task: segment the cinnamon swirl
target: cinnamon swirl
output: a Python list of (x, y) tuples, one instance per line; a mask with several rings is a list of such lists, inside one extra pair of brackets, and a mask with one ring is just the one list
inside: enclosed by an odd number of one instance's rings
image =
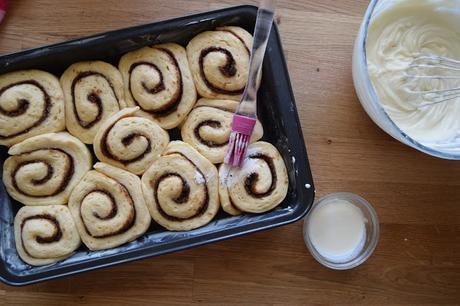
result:
[(135, 174), (143, 174), (153, 161), (157, 159), (166, 147), (169, 141), (169, 134), (156, 123), (150, 119), (134, 116), (139, 109), (138, 107), (124, 109), (115, 114), (102, 124), (94, 140), (94, 151), (99, 160), (129, 171)]
[(126, 99), (128, 106), (138, 106), (142, 109), (139, 113), (157, 121), (160, 126), (166, 129), (171, 129), (179, 125), (191, 109), (196, 101), (196, 90), (192, 78), (184, 48), (179, 45), (172, 43), (150, 46), (126, 54), (120, 59), (119, 68), (123, 76), (125, 87)]
[(65, 132), (49, 133), (32, 137), (11, 147), (8, 152), (11, 156), (5, 161), (3, 171), (3, 179), (7, 192), (16, 200), (26, 205), (43, 205), (66, 204), (69, 196), (72, 190), (90, 168), (92, 164), (92, 158), (90, 153), (86, 146), (78, 139)]
[(37, 70), (25, 70), (5, 74), (0, 76), (0, 145), (10, 146), (30, 137), (41, 134), (61, 131), (65, 129), (64, 99), (61, 87), (57, 78), (48, 72)]
[(250, 52), (252, 44), (252, 36), (245, 30), (239, 27), (231, 26), (217, 28), (215, 31), (209, 31), (203, 32), (194, 37), (187, 45), (187, 55), (195, 84), (198, 92), (202, 97), (216, 99), (229, 99), (239, 101), (248, 78)]
[(65, 100), (66, 126), (70, 133), (77, 137), (85, 143), (92, 144), (95, 135), (102, 123), (115, 113), (126, 106), (124, 101), (123, 82), (121, 75), (117, 69), (110, 64), (100, 61), (88, 61), (73, 64), (62, 75), (60, 81), (64, 92)]
[(174, 231), (190, 230), (203, 226), (211, 221), (217, 213), (219, 209), (217, 170), (214, 165), (205, 158), (189, 145), (181, 141), (172, 141), (162, 155), (142, 176), (142, 189), (150, 213), (155, 221), (169, 230)]
[(280, 154), (276, 148), (269, 143), (260, 141), (249, 145), (246, 157), (240, 169), (223, 164), (219, 167), (219, 194), (222, 207), (228, 213), (234, 215), (240, 214), (242, 211), (252, 213), (262, 213), (272, 209), (282, 202), (286, 196), (289, 184), (286, 167)]
[(16, 248), (19, 255), (22, 260), (31, 265), (38, 266), (53, 263), (64, 259), (72, 255), (79, 246), (81, 242), (77, 229), (67, 206), (61, 205), (49, 205), (47, 206), (35, 206), (37, 207), (26, 206), (21, 208), (16, 215), (14, 221), (14, 229)]
[(69, 209), (74, 219), (83, 242), (90, 250), (99, 250), (112, 248), (133, 240), (145, 233), (149, 226), (151, 219), (142, 194), (139, 177), (127, 171), (102, 163), (96, 163), (93, 170), (89, 171), (73, 191), (69, 200)]

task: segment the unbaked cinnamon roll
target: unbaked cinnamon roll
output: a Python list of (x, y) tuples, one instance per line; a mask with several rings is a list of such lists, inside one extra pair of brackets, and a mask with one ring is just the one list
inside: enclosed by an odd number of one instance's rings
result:
[(162, 155), (142, 176), (142, 190), (150, 213), (155, 221), (169, 230), (176, 231), (191, 230), (205, 225), (211, 221), (219, 210), (217, 171), (216, 167), (189, 145), (181, 141), (172, 141)]
[(191, 109), (196, 101), (196, 90), (192, 78), (184, 48), (177, 44), (172, 43), (150, 46), (126, 54), (120, 59), (119, 68), (124, 80), (125, 88), (126, 100), (129, 106), (139, 106), (141, 109), (140, 114), (148, 117), (158, 122), (160, 126), (166, 129), (171, 129), (179, 125)]
[[(181, 128), (182, 139), (191, 145), (200, 153), (213, 163), (222, 163), (225, 156), (231, 131), (231, 127), (233, 114), (238, 106), (238, 102), (231, 100), (218, 100), (200, 99), (187, 117)], [(251, 138), (251, 142), (259, 140), (263, 135), (263, 129), (261, 123), (257, 121)]]
[(0, 76), (0, 145), (10, 146), (30, 137), (50, 132), (56, 132), (64, 130), (65, 126), (64, 107), (64, 99), (61, 87), (57, 78), (48, 72), (37, 70), (25, 70), (5, 74)]
[(81, 241), (77, 229), (67, 206), (61, 205), (49, 205), (47, 206), (35, 206), (37, 207), (26, 206), (21, 208), (16, 215), (14, 221), (14, 229), (16, 249), (21, 259), (31, 265), (37, 266), (49, 264), (62, 260), (72, 255), (76, 249), (80, 246)]
[(252, 36), (245, 30), (239, 27), (231, 26), (217, 28), (215, 31), (209, 31), (203, 32), (194, 37), (187, 45), (187, 55), (194, 80), (198, 92), (202, 97), (216, 99), (226, 99), (239, 100), (243, 91), (248, 78), (250, 52), (252, 44)]
[(135, 174), (142, 174), (160, 155), (166, 147), (169, 141), (169, 137), (168, 133), (152, 120), (146, 118), (135, 116), (136, 112), (140, 109), (137, 107), (124, 109), (115, 114), (104, 122), (101, 126), (94, 139), (94, 150), (97, 158), (101, 161), (129, 171)]
[(219, 194), (222, 207), (228, 214), (237, 215), (242, 211), (252, 213), (262, 213), (272, 209), (282, 202), (286, 196), (289, 184), (286, 167), (282, 158), (277, 149), (269, 143), (260, 141), (249, 145), (246, 157), (241, 168), (233, 167), (223, 164), (219, 167)]
[(16, 200), (26, 205), (43, 205), (66, 204), (72, 190), (91, 167), (92, 163), (92, 158), (88, 149), (80, 140), (65, 132), (49, 133), (32, 137), (25, 140), (11, 147), (8, 152), (11, 156), (5, 160), (3, 171), (3, 179), (7, 192)]
[(73, 191), (70, 197), (68, 205), (75, 221), (83, 243), (91, 250), (99, 250), (112, 248), (133, 240), (145, 233), (149, 226), (151, 219), (142, 194), (139, 177), (127, 171), (102, 163), (96, 163), (93, 170), (89, 171)]
[(116, 68), (109, 64), (101, 61), (89, 61), (85, 62), (79, 62), (72, 65), (63, 73), (60, 80), (63, 90), (65, 98), (66, 127), (72, 135), (76, 136), (85, 143), (92, 144), (95, 135), (102, 123), (115, 113), (126, 106), (124, 101), (123, 82), (120, 72)]

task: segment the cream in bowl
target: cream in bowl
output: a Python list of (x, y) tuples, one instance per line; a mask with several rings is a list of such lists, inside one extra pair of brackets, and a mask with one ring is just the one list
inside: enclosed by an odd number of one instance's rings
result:
[[(440, 157), (460, 160), (460, 94), (441, 103), (432, 103), (443, 100), (444, 96), (439, 90), (460, 88), (460, 61), (458, 65), (459, 70), (433, 69), (433, 61), (421, 62), (421, 58), (437, 56), (460, 60), (460, 2), (456, 0), (374, 0), (370, 4), (356, 41), (353, 62), (353, 74), (356, 90), (363, 106), (373, 120), (393, 137), (426, 153)], [(459, 78), (439, 78), (434, 76), (451, 76)]]
[[(422, 54), (429, 54), (445, 56), (460, 59), (460, 16), (453, 14), (453, 11), (446, 8), (460, 7), (460, 1), (444, 0), (439, 1), (427, 0), (407, 0), (396, 2), (380, 13), (371, 23), (369, 27), (366, 48), (369, 74), (375, 89), (385, 110), (400, 128), (412, 137), (421, 142), (434, 142), (452, 139), (460, 136), (460, 97), (456, 101), (452, 100), (425, 107), (417, 107), (420, 105), (418, 92), (444, 88), (454, 88), (460, 86), (460, 80), (446, 80), (413, 78), (407, 75), (410, 64)], [(439, 74), (446, 71), (425, 71), (419, 70), (418, 75), (425, 75), (434, 73)]]

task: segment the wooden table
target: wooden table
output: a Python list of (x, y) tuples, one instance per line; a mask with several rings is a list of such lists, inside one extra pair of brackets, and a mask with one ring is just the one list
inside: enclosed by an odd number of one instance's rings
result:
[[(351, 58), (353, 42), (368, 1), (362, 0), (279, 0), (278, 20), (317, 190), (317, 197), (336, 191), (349, 191), (362, 195), (375, 206), (381, 222), (381, 238), (375, 253), (365, 264), (351, 271), (334, 271), (326, 269), (314, 260), (304, 246), (301, 231), (301, 222), (268, 231), (168, 255), (21, 288), (0, 285), (0, 304), (59, 305), (74, 303), (88, 304), (135, 305), (155, 302), (159, 304), (223, 304), (268, 305), (322, 303), (407, 303), (460, 303), (460, 162), (442, 160), (427, 156), (397, 142), (378, 128), (363, 111), (354, 92), (351, 74)], [(93, 1), (89, 0), (13, 0), (4, 24), (0, 25), (0, 53), (13, 52), (95, 33), (237, 4), (241, 1), (195, 0), (124, 0)]]

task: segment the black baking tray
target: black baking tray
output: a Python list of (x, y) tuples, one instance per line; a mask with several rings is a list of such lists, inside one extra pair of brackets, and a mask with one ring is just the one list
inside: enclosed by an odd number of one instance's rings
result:
[[(21, 205), (8, 196), (2, 184), (0, 186), (0, 280), (10, 285), (25, 285), (144, 258), (155, 256), (283, 225), (299, 220), (309, 211), (314, 198), (314, 187), (303, 137), (278, 31), (275, 24), (270, 35), (263, 67), (263, 79), (258, 95), (259, 117), (264, 127), (264, 140), (274, 144), (280, 151), (288, 170), (289, 178), (289, 190), (286, 198), (277, 208), (267, 213), (259, 215), (248, 214), (234, 217), (221, 212), (209, 225), (187, 232), (169, 232), (154, 224), (149, 229), (145, 235), (135, 241), (110, 250), (91, 252), (83, 246), (71, 257), (53, 265), (34, 267), (26, 264), (18, 257), (15, 247), (13, 229), (13, 217)], [(117, 66), (120, 55), (144, 46), (167, 42), (175, 42), (185, 46), (192, 37), (205, 30), (211, 30), (218, 26), (231, 25), (241, 26), (252, 33), (256, 18), (257, 8), (253, 6), (238, 6), (114, 31), (21, 52), (0, 57), (0, 74), (16, 70), (33, 68), (48, 71), (59, 77), (70, 64), (84, 60), (104, 60)], [(0, 151), (0, 162), (2, 166), (7, 154), (7, 149), (2, 147)]]

